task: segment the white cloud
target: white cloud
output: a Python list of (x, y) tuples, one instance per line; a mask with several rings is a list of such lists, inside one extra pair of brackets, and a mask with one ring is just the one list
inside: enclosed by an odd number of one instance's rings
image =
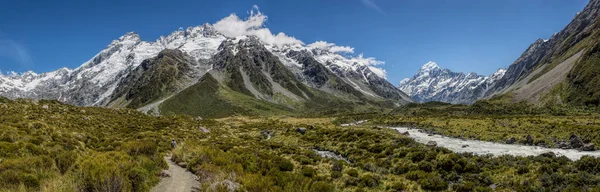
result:
[(352, 60), (357, 63), (368, 66), (370, 70), (380, 77), (386, 79), (387, 79), (387, 72), (385, 69), (377, 67), (375, 66), (383, 65), (386, 63), (383, 61), (376, 60), (375, 58), (371, 57), (367, 57), (365, 58), (361, 52), (357, 57), (349, 58)]
[(353, 47), (345, 46), (334, 46), (330, 48), (330, 51), (336, 53), (340, 52), (349, 53), (354, 53), (354, 49)]
[(293, 37), (289, 36), (282, 32), (275, 35), (269, 29), (265, 27), (265, 22), (267, 21), (268, 17), (259, 11), (258, 6), (255, 5), (249, 13), (250, 16), (244, 20), (240, 19), (236, 14), (232, 14), (222, 19), (214, 24), (215, 29), (224, 35), (231, 38), (240, 36), (245, 35), (252, 35), (256, 36), (265, 43), (274, 45), (297, 44), (303, 44), (303, 42)]
[(371, 66), (369, 66), (369, 69), (378, 76), (382, 78), (387, 79), (387, 71), (384, 69)]
[[(258, 37), (262, 41), (267, 44), (276, 45), (282, 45), (297, 44), (304, 45), (303, 42), (282, 32), (274, 34), (264, 25), (269, 18), (261, 12), (259, 10), (258, 6), (253, 6), (253, 9), (248, 12), (249, 16), (248, 18), (244, 19), (239, 18), (236, 14), (232, 14), (220, 20), (213, 25), (215, 29), (224, 35), (231, 38), (246, 35), (253, 35)], [(317, 48), (327, 50), (332, 53), (336, 53), (336, 57), (341, 58), (343, 65), (349, 66), (355, 63), (367, 66), (377, 75), (383, 78), (386, 78), (386, 72), (384, 69), (376, 67), (376, 66), (385, 64), (385, 62), (377, 60), (372, 57), (364, 57), (362, 53), (357, 56), (349, 55), (354, 53), (354, 48), (349, 46), (339, 46), (335, 44), (324, 41), (318, 41), (311, 44), (306, 45), (307, 48), (312, 49)], [(347, 53), (342, 56), (341, 53)], [(373, 5), (378, 8), (374, 3)]]
[(318, 48), (324, 50), (328, 50), (333, 53), (354, 53), (354, 48), (347, 46), (338, 46), (333, 43), (329, 43), (325, 41), (318, 41), (308, 45), (306, 45), (310, 48)]
[(383, 61), (376, 60), (375, 58), (371, 57), (369, 57), (365, 58), (361, 52), (358, 57), (350, 58), (353, 60), (358, 63), (365, 65), (370, 66), (382, 65), (386, 63)]
[(369, 8), (373, 9), (379, 12), (380, 13), (385, 15), (386, 14), (378, 5), (373, 2), (373, 0), (361, 0), (362, 4)]

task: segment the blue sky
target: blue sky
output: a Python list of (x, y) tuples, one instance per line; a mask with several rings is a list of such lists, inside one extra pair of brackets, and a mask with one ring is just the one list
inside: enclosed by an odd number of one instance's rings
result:
[(104, 48), (113, 40), (130, 31), (137, 31), (143, 40), (152, 41), (179, 28), (216, 22), (232, 13), (244, 18), (253, 5), (257, 5), (268, 18), (266, 25), (273, 33), (283, 32), (307, 43), (323, 40), (341, 45), (354, 47), (355, 54), (362, 53), (367, 57), (373, 57), (386, 62), (381, 67), (387, 71), (388, 80), (395, 85), (402, 79), (413, 75), (422, 64), (433, 60), (441, 66), (455, 71), (472, 72), (489, 75), (499, 68), (509, 66), (536, 38), (548, 38), (568, 24), (578, 11), (584, 8), (589, 0), (504, 0), (500, 1), (476, 0), (305, 0), (301, 1), (261, 0), (234, 0), (210, 1), (188, 0), (184, 1), (132, 0), (125, 1), (115, 0), (93, 1), (71, 0), (56, 1), (36, 0), (7, 0), (0, 4), (0, 70), (22, 72), (28, 70), (39, 72), (48, 72), (62, 67), (75, 68), (88, 60)]

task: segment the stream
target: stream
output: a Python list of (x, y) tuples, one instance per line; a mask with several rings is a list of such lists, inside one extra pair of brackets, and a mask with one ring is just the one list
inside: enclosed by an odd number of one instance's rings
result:
[(440, 135), (433, 135), (429, 136), (429, 134), (424, 132), (420, 132), (419, 129), (415, 129), (403, 127), (395, 127), (394, 129), (401, 133), (409, 132), (408, 138), (409, 137), (420, 143), (426, 144), (430, 141), (436, 142), (438, 147), (442, 147), (458, 153), (472, 153), (478, 155), (486, 155), (490, 154), (494, 156), (508, 155), (519, 156), (535, 156), (552, 151), (557, 156), (564, 156), (572, 160), (577, 160), (586, 155), (597, 157), (600, 157), (600, 151), (580, 151), (576, 149), (567, 149), (549, 148), (534, 146), (530, 146), (511, 144), (507, 144), (474, 140), (467, 140), (448, 137)]

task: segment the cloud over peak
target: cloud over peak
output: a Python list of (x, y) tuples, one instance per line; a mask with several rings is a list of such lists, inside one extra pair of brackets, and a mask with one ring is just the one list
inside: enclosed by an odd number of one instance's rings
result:
[(308, 45), (307, 46), (311, 48), (316, 48), (324, 50), (328, 50), (333, 53), (354, 53), (354, 49), (353, 47), (345, 46), (338, 46), (333, 43), (329, 43), (325, 41), (318, 41)]
[(347, 46), (341, 46), (325, 41), (319, 41), (306, 45), (301, 41), (292, 36), (289, 36), (282, 32), (274, 34), (265, 26), (265, 24), (269, 18), (261, 12), (256, 4), (248, 13), (249, 17), (242, 19), (235, 14), (231, 14), (212, 25), (216, 30), (225, 36), (231, 38), (235, 38), (241, 36), (255, 36), (263, 42), (263, 43), (277, 46), (292, 45), (299, 45), (302, 47), (309, 49), (317, 49), (326, 50), (333, 54), (337, 60), (343, 60), (344, 65), (352, 65), (357, 64), (366, 66), (374, 73), (382, 78), (386, 78), (386, 70), (376, 67), (385, 63), (372, 57), (364, 57), (363, 54), (354, 55), (355, 51), (353, 47)]
[(297, 44), (303, 44), (303, 42), (293, 37), (289, 36), (282, 32), (277, 34), (273, 34), (269, 29), (265, 27), (265, 22), (267, 21), (268, 17), (261, 12), (259, 10), (258, 6), (254, 5), (252, 11), (251, 9), (249, 13), (249, 17), (243, 20), (239, 18), (236, 14), (232, 14), (222, 19), (213, 25), (215, 29), (224, 35), (232, 38), (244, 35), (251, 35), (256, 36), (265, 43), (270, 44), (276, 45)]

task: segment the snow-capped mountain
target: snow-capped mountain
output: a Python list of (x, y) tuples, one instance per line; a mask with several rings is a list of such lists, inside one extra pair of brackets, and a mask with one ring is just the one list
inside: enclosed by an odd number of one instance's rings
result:
[(107, 103), (107, 98), (112, 94), (121, 78), (125, 76), (147, 59), (157, 56), (159, 52), (165, 49), (177, 48), (198, 59), (209, 59), (216, 52), (218, 47), (225, 37), (217, 34), (211, 25), (203, 25), (173, 32), (170, 36), (161, 37), (155, 42), (142, 41), (137, 33), (133, 32), (127, 33), (111, 43), (102, 51), (79, 67), (73, 70), (64, 68), (53, 72), (38, 74), (31, 72), (27, 72), (20, 75), (0, 76), (0, 95), (13, 98), (56, 99), (60, 101), (76, 105), (89, 106), (93, 105), (102, 106)]
[[(252, 22), (257, 18), (261, 19), (262, 14), (253, 12), (247, 21), (240, 20), (234, 14), (213, 25), (209, 24), (178, 30), (167, 36), (162, 36), (155, 41), (142, 41), (136, 32), (127, 33), (111, 43), (102, 51), (76, 69), (63, 68), (53, 72), (38, 74), (31, 72), (20, 74), (13, 73), (8, 75), (0, 74), (0, 95), (10, 98), (25, 98), (59, 100), (66, 103), (83, 106), (127, 106), (133, 96), (140, 92), (131, 93), (127, 91), (141, 91), (137, 88), (154, 84), (146, 78), (161, 76), (144, 73), (156, 73), (156, 70), (162, 70), (159, 65), (171, 65), (180, 69), (194, 71), (181, 74), (173, 74), (173, 78), (182, 78), (186, 80), (174, 79), (177, 83), (171, 84), (161, 84), (161, 86), (176, 86), (176, 88), (167, 88), (169, 94), (175, 94), (192, 85), (209, 72), (218, 77), (220, 71), (211, 72), (218, 65), (231, 65), (235, 62), (254, 62), (263, 68), (253, 72), (263, 71), (247, 76), (253, 68), (234, 69), (243, 71), (244, 83), (249, 90), (261, 85), (273, 86), (272, 90), (278, 90), (282, 93), (288, 93), (277, 87), (287, 86), (297, 80), (309, 87), (346, 99), (349, 92), (352, 98), (372, 100), (392, 100), (399, 104), (411, 102), (411, 98), (385, 80), (385, 71), (374, 66), (383, 63), (372, 58), (366, 58), (361, 55), (351, 56), (353, 49), (324, 42), (318, 42), (306, 45), (282, 33), (275, 35), (261, 26), (250, 26), (241, 33), (232, 33), (229, 22)], [(286, 67), (276, 73), (292, 72), (294, 79), (275, 83), (277, 74), (272, 73), (257, 83), (245, 78), (256, 78), (269, 71), (264, 71), (265, 62), (275, 63), (270, 67), (276, 67), (280, 63)], [(275, 102), (274, 96), (279, 92), (267, 93), (271, 98), (253, 91), (255, 98)], [(171, 96), (156, 92), (160, 102)], [(150, 104), (152, 100), (136, 100), (136, 103)], [(228, 60), (242, 53), (245, 55), (238, 60)], [(331, 85), (326, 85), (319, 81), (324, 79), (333, 80), (324, 82)], [(228, 79), (218, 79), (223, 83), (229, 83)], [(314, 72), (320, 66), (324, 67), (322, 71)], [(144, 85), (136, 86), (131, 83), (140, 83)], [(270, 32), (265, 36), (264, 30)], [(218, 63), (218, 61), (229, 61), (224, 63)], [(227, 75), (232, 73), (228, 70)], [(257, 30), (262, 33), (253, 32)]]
[(487, 77), (473, 73), (463, 74), (465, 73), (454, 72), (448, 69), (442, 69), (434, 62), (430, 61), (421, 67), (417, 73), (413, 77), (402, 80), (399, 85), (399, 88), (418, 102), (439, 101), (451, 103), (456, 103), (465, 104), (472, 103), (478, 99), (481, 94), (485, 92), (490, 87), (498, 80), (504, 76), (505, 70), (501, 69)]

